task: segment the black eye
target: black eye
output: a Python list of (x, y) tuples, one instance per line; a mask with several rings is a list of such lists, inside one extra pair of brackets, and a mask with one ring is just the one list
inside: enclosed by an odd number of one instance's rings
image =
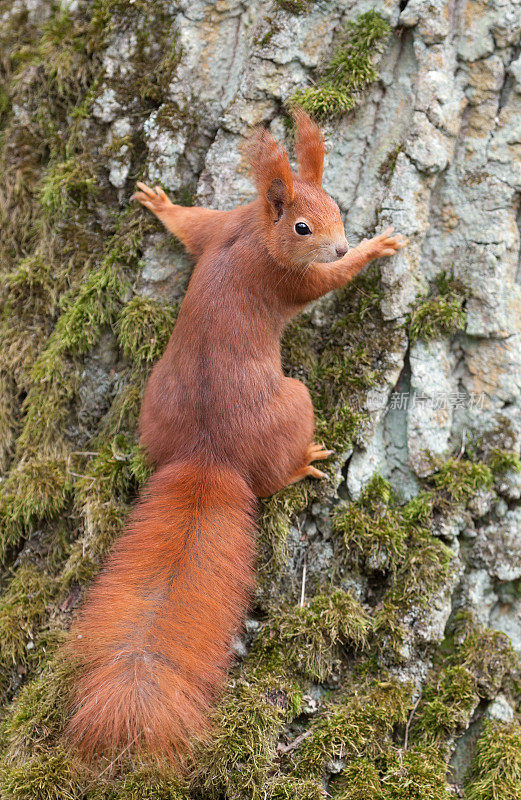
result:
[(295, 230), (297, 234), (302, 235), (307, 235), (311, 234), (311, 231), (307, 224), (303, 222), (297, 222), (295, 225)]

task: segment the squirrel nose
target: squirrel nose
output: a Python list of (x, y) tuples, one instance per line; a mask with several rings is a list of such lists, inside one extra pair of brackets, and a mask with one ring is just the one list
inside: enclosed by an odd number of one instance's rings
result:
[(348, 249), (348, 245), (349, 244), (346, 243), (339, 245), (336, 246), (336, 254), (338, 258), (341, 258), (347, 253)]

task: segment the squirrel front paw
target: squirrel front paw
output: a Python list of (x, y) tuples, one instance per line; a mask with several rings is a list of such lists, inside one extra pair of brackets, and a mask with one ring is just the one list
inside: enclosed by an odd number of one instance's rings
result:
[(130, 199), (133, 200), (138, 200), (141, 204), (149, 209), (158, 216), (165, 212), (172, 204), (168, 197), (161, 187), (157, 186), (152, 189), (142, 182), (137, 182), (137, 187), (141, 190), (134, 193)]
[(383, 232), (369, 240), (365, 239), (360, 243), (369, 250), (369, 259), (373, 260), (381, 257), (394, 255), (399, 250), (406, 246), (407, 240), (400, 234), (393, 235), (394, 227), (391, 226)]

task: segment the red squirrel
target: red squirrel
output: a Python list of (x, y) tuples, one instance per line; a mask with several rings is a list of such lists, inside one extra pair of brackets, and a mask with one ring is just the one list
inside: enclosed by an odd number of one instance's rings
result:
[(326, 477), (312, 463), (332, 454), (313, 442), (314, 420), (310, 395), (303, 383), (283, 375), (279, 340), (285, 324), (308, 303), (349, 282), (371, 260), (396, 253), (406, 241), (391, 228), (349, 250), (339, 208), (322, 187), (324, 141), (318, 126), (301, 110), (295, 110), (298, 172), (293, 174), (286, 153), (266, 129), (258, 133), (251, 146), (250, 161), (259, 197), (246, 205), (227, 211), (173, 205), (161, 188), (152, 189), (140, 182), (133, 198), (152, 211), (197, 260), (172, 336), (146, 387), (140, 418), (140, 440), (156, 470), (89, 594), (73, 629), (72, 650), (79, 665), (74, 710), (67, 732), (85, 759), (101, 752), (141, 751), (176, 761), (186, 752), (190, 736), (203, 732), (210, 708), (223, 684), (230, 661), (230, 642), (243, 621), (254, 578), (255, 501), (306, 477)]

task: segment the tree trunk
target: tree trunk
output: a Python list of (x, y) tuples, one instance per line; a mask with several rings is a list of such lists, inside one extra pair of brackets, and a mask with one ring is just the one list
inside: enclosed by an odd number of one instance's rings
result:
[[(0, 272), (2, 309), (0, 319), (0, 549), (2, 557), (0, 611), (0, 686), (3, 708), (0, 797), (19, 800), (181, 798), (308, 800), (331, 796), (339, 800), (466, 797), (472, 800), (521, 798), (521, 285), (518, 213), (521, 184), (521, 8), (515, 0), (466, 0), (375, 4), (305, 0), (192, 2), (165, 0), (0, 0)], [(291, 148), (290, 104), (297, 100), (321, 121), (326, 141), (325, 187), (340, 205), (350, 244), (391, 224), (409, 239), (407, 249), (371, 268), (349, 288), (320, 300), (288, 327), (283, 348), (285, 370), (309, 385), (317, 412), (317, 438), (334, 450), (327, 481), (298, 483), (260, 504), (258, 588), (208, 742), (198, 742), (185, 776), (122, 757), (86, 772), (60, 736), (67, 718), (71, 676), (59, 649), (89, 582), (100, 567), (149, 471), (136, 442), (136, 422), (144, 382), (167, 342), (192, 266), (179, 245), (145, 210), (129, 202), (137, 179), (161, 184), (176, 202), (228, 209), (253, 197), (242, 147), (256, 124), (265, 124)]]

